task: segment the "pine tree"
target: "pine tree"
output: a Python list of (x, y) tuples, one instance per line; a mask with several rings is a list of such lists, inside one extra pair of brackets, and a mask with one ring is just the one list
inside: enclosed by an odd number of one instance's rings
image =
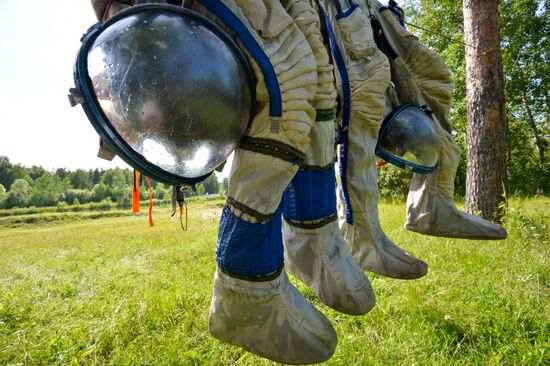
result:
[(498, 0), (477, 1), (473, 0), (463, 0), (465, 43), (470, 46), (466, 48), (466, 67), (467, 113), (468, 120), (467, 131), (467, 152), (466, 209), (470, 212), (478, 212), (486, 219), (498, 219), (499, 206), (504, 199), (503, 194), (507, 188), (506, 155), (506, 141), (507, 125), (504, 94), (504, 83), (500, 39), (498, 5)]

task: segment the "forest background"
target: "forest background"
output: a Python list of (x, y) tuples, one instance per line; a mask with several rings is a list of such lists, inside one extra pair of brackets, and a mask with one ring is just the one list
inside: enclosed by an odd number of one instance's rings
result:
[[(504, 69), (506, 105), (508, 122), (507, 139), (508, 145), (507, 168), (509, 182), (507, 195), (529, 197), (537, 195), (547, 195), (550, 191), (550, 164), (547, 158), (548, 143), (550, 135), (549, 111), (550, 97), (548, 78), (550, 71), (549, 53), (550, 17), (547, 1), (535, 0), (501, 0), (500, 9), (501, 45)], [(110, 209), (115, 204), (118, 208), (130, 207), (133, 176), (130, 169), (87, 170), (79, 169), (72, 171), (62, 168), (47, 170), (39, 166), (28, 167), (11, 163), (8, 157), (0, 155), (0, 208), (61, 206), (90, 204)], [(451, 0), (422, 0), (409, 3), (405, 6), (407, 27), (420, 38), (422, 42), (436, 51), (443, 57), (450, 69), (454, 80), (453, 103), (451, 114), (455, 139), (466, 152), (466, 123), (465, 48), (469, 47), (463, 40), (463, 21), (462, 2)], [(379, 181), (380, 194), (384, 199), (400, 201), (405, 199), (412, 173), (387, 165), (380, 170)], [(221, 179), (214, 175), (187, 192), (189, 196), (209, 194), (225, 194), (227, 187), (227, 178)], [(466, 170), (465, 154), (463, 152), (455, 181), (456, 191), (459, 198), (465, 194)], [(152, 181), (154, 199), (168, 201), (171, 196), (171, 187)], [(147, 189), (141, 189), (142, 199), (148, 198)]]
[[(87, 169), (95, 166), (82, 163), (83, 170), (54, 169), (11, 163), (7, 156), (0, 160), (0, 226), (0, 365), (118, 365), (122, 364), (173, 365), (273, 365), (270, 361), (212, 338), (208, 331), (208, 316), (216, 262), (214, 257), (220, 213), (226, 201), (222, 195), (189, 198), (185, 216), (170, 218), (171, 187), (153, 182), (155, 228), (150, 228), (144, 216), (131, 213), (132, 173), (129, 169)], [(501, 36), (507, 99), (508, 174), (507, 203), (502, 224), (509, 234), (506, 240), (467, 240), (425, 236), (406, 230), (403, 226), (410, 173), (386, 164), (380, 171), (379, 184), (383, 201), (378, 203), (381, 225), (392, 241), (429, 264), (429, 274), (418, 281), (401, 281), (368, 273), (378, 304), (366, 317), (346, 316), (323, 305), (306, 285), (291, 276), (292, 284), (331, 321), (338, 335), (338, 349), (327, 365), (550, 365), (550, 316), (549, 213), (550, 174), (547, 153), (550, 130), (548, 119), (549, 18), (547, 1), (519, 0), (500, 0)], [(425, 44), (439, 52), (450, 67), (455, 83), (452, 118), (456, 139), (464, 151), (456, 180), (457, 199), (465, 194), (466, 170), (466, 103), (462, 0), (399, 0), (399, 5), (406, 5), (408, 29), (417, 34)], [(212, 175), (187, 195), (225, 193), (228, 181)], [(44, 149), (23, 134), (13, 137), (4, 129), (5, 136), (37, 154), (37, 161), (46, 161)], [(62, 147), (70, 153), (70, 145), (79, 139), (66, 132), (48, 148)], [(142, 183), (142, 200), (150, 197), (146, 182)], [(3, 124), (28, 122), (10, 118), (8, 112)], [(27, 161), (14, 154), (8, 157), (16, 162)], [(50, 85), (40, 79), (30, 85)]]

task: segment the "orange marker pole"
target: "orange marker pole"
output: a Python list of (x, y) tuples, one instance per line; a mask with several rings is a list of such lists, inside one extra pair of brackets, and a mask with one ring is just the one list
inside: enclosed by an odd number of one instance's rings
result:
[(132, 211), (135, 215), (140, 213), (140, 199), (139, 184), (140, 172), (136, 170), (134, 170), (133, 179), (133, 183), (132, 204)]

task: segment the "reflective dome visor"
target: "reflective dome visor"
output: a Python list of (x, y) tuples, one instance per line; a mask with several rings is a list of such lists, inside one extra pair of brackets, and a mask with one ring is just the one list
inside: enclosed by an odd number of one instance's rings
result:
[(440, 146), (439, 134), (429, 114), (414, 104), (406, 104), (399, 107), (387, 116), (384, 120), (382, 124), (376, 149), (376, 154), (383, 159), (403, 169), (410, 168), (414, 173), (426, 174), (431, 173), (437, 166), (439, 160)]
[(173, 184), (193, 184), (204, 179), (225, 160), (237, 146), (249, 122), (254, 99), (253, 75), (249, 65), (241, 51), (225, 32), (209, 20), (188, 9), (169, 5), (150, 4), (131, 7), (102, 24), (98, 23), (85, 35), (75, 64), (75, 84), (83, 99), (83, 107), (90, 121), (108, 147), (131, 166), (158, 181)]

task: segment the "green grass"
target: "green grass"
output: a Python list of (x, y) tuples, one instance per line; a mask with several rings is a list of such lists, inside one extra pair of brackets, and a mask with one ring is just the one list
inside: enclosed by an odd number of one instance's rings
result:
[[(72, 220), (52, 224), (38, 221), (18, 227), (0, 229), (0, 365), (44, 364), (183, 365), (221, 364), (252, 365), (273, 364), (240, 349), (217, 341), (208, 335), (207, 320), (215, 265), (214, 254), (221, 200), (197, 200), (190, 203), (189, 229), (186, 233), (169, 219), (168, 209), (155, 209), (155, 228), (148, 228), (146, 215)], [(381, 204), (380, 211), (386, 233), (401, 246), (428, 262), (430, 270), (426, 277), (415, 281), (400, 281), (369, 274), (377, 299), (377, 307), (366, 316), (354, 317), (340, 314), (319, 303), (310, 290), (298, 282), (298, 287), (335, 325), (340, 340), (336, 352), (328, 365), (550, 365), (549, 332), (549, 291), (550, 283), (548, 197), (523, 201), (513, 200), (507, 219), (508, 239), (504, 241), (474, 241), (427, 237), (406, 231), (403, 227), (405, 210), (403, 205)]]
[[(0, 209), (0, 229), (10, 227), (20, 227), (28, 224), (45, 223), (62, 223), (103, 218), (109, 218), (125, 216), (132, 216), (131, 207), (121, 207), (115, 203), (107, 200), (85, 204), (71, 205), (62, 202), (56, 206)], [(219, 198), (216, 196), (197, 196), (185, 198), (187, 202), (193, 204), (207, 203)], [(171, 202), (168, 200), (153, 199), (154, 210), (161, 208), (171, 207)], [(145, 200), (141, 202), (141, 209), (147, 213), (149, 201)]]

